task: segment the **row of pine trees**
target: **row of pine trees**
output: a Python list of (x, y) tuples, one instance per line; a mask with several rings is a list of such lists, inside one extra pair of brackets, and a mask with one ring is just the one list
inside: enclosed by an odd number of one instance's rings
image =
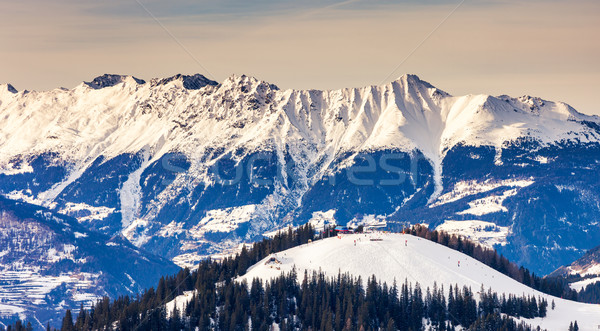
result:
[[(180, 312), (176, 307), (167, 312), (165, 303), (173, 297), (165, 297), (152, 308), (144, 307), (144, 300), (129, 300), (122, 298), (112, 303), (97, 305), (91, 312), (82, 308), (74, 323), (70, 311), (64, 318), (61, 330), (100, 330), (112, 327), (122, 330), (188, 330), (197, 328), (201, 330), (271, 330), (275, 324), (283, 331), (290, 330), (420, 330), (426, 327), (424, 320), (437, 330), (454, 330), (459, 326), (463, 329), (478, 325), (495, 315), (504, 314), (516, 317), (546, 317), (547, 302), (541, 298), (508, 296), (501, 297), (490, 291), (481, 293), (481, 299), (478, 304), (473, 291), (466, 287), (450, 286), (447, 293), (442, 285), (422, 290), (418, 283), (412, 284), (406, 281), (399, 286), (395, 283), (390, 286), (377, 281), (375, 277), (369, 278), (363, 288), (363, 279), (344, 274), (329, 278), (322, 273), (304, 274), (302, 283), (298, 283), (298, 275), (293, 271), (265, 283), (256, 278), (250, 284), (230, 280), (219, 283), (211, 275), (213, 270), (205, 269), (209, 273), (204, 277), (201, 272), (188, 274), (195, 286), (183, 290), (195, 290), (191, 299)], [(503, 320), (507, 330), (529, 330), (529, 327)], [(155, 291), (152, 299), (157, 300), (159, 293)]]
[[(182, 269), (177, 275), (162, 277), (156, 289), (151, 288), (135, 297), (125, 296), (114, 299), (103, 298), (91, 309), (81, 308), (75, 319), (69, 310), (63, 319), (61, 330), (95, 330), (117, 328), (123, 330), (175, 330), (195, 328), (228, 330), (269, 329), (276, 323), (281, 329), (344, 330), (383, 329), (420, 330), (425, 319), (439, 330), (480, 326), (488, 322), (506, 325), (507, 330), (527, 330), (526, 325), (513, 323), (505, 315), (527, 317), (546, 316), (548, 303), (543, 299), (531, 297), (500, 296), (482, 289), (476, 294), (470, 289), (450, 286), (447, 293), (442, 287), (422, 290), (419, 285), (405, 282), (401, 285), (380, 283), (373, 277), (367, 280), (364, 289), (361, 280), (344, 274), (330, 280), (322, 274), (304, 275), (300, 284), (295, 274), (284, 275), (266, 283), (255, 279), (249, 284), (234, 282), (233, 278), (246, 272), (247, 268), (271, 254), (303, 244), (315, 239), (314, 227), (308, 224), (293, 230), (282, 231), (273, 237), (254, 244), (250, 250), (244, 247), (238, 255), (219, 262), (207, 260), (200, 263), (197, 270)], [(491, 250), (459, 237), (435, 231), (417, 225), (404, 231), (439, 243), (460, 251), (522, 282), (550, 292), (558, 292), (561, 285), (543, 280), (523, 268), (516, 268), (505, 258)], [(166, 311), (165, 303), (187, 291), (194, 291), (189, 304), (181, 311)], [(332, 230), (326, 230), (320, 237), (332, 236)], [(480, 298), (479, 305), (475, 299), (477, 294)]]

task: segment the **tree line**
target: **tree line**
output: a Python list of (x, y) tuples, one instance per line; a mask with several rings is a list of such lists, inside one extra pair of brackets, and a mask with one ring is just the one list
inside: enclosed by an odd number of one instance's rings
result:
[[(262, 241), (253, 244), (251, 248), (244, 247), (241, 252), (220, 262), (209, 259), (202, 261), (196, 270), (183, 269), (176, 275), (162, 277), (156, 289), (151, 288), (134, 297), (124, 296), (111, 301), (107, 296), (99, 301), (90, 309), (81, 308), (74, 321), (72, 311), (67, 311), (60, 330), (85, 330), (110, 328), (115, 325), (121, 330), (150, 329), (213, 328), (223, 329), (268, 328), (275, 323), (281, 328), (309, 327), (313, 329), (374, 329), (378, 328), (412, 330), (419, 330), (424, 317), (439, 330), (452, 329), (460, 325), (464, 328), (487, 321), (512, 324), (490, 316), (501, 314), (526, 317), (545, 316), (547, 309), (545, 300), (528, 297), (500, 297), (493, 293), (480, 291), (480, 303), (476, 303), (472, 289), (451, 287), (446, 297), (443, 287), (423, 290), (416, 284), (389, 285), (377, 282), (374, 276), (368, 280), (363, 290), (360, 278), (354, 279), (349, 275), (340, 275), (335, 279), (328, 279), (322, 274), (305, 275), (300, 285), (295, 275), (284, 275), (264, 284), (257, 279), (248, 284), (233, 281), (234, 277), (244, 274), (249, 267), (271, 254), (315, 240), (315, 230), (309, 223), (294, 230), (290, 228)], [(513, 269), (514, 265), (494, 251), (458, 237), (431, 230), (421, 226), (414, 226), (404, 231), (460, 251), (514, 278), (519, 276), (522, 282), (526, 280), (547, 289), (552, 287), (523, 268)], [(183, 311), (166, 311), (165, 303), (188, 291), (193, 291), (192, 299)], [(319, 234), (319, 238), (334, 235), (330, 228)], [(522, 329), (526, 326), (515, 324), (508, 329)]]
[[(600, 304), (600, 280), (584, 285), (577, 293), (577, 301), (593, 304)], [(589, 279), (600, 279), (600, 275), (594, 275), (588, 274), (583, 277), (577, 273), (573, 275), (568, 275), (563, 278), (569, 283), (573, 283)]]
[[(100, 302), (91, 310), (81, 309), (74, 322), (70, 311), (64, 316), (61, 331), (118, 329), (123, 330), (189, 330), (197, 328), (201, 330), (271, 330), (275, 325), (282, 331), (297, 330), (420, 330), (426, 327), (441, 330), (471, 329), (493, 323), (502, 323), (506, 330), (532, 330), (528, 326), (489, 316), (505, 314), (515, 317), (545, 317), (547, 304), (542, 298), (511, 296), (507, 298), (488, 291), (481, 296), (481, 300), (477, 304), (476, 295), (469, 287), (451, 286), (446, 293), (444, 286), (422, 289), (418, 283), (412, 284), (405, 280), (401, 285), (381, 283), (373, 275), (363, 284), (363, 279), (340, 273), (334, 277), (327, 277), (324, 273), (305, 272), (300, 283), (295, 270), (265, 282), (259, 279), (253, 279), (250, 284), (229, 279), (219, 282), (214, 267), (221, 264), (206, 265), (201, 271), (188, 274), (183, 270), (175, 278), (165, 279), (164, 290), (180, 288), (184, 292), (189, 290), (195, 292), (181, 311), (175, 306), (168, 312), (165, 304), (170, 298), (163, 299), (158, 289), (142, 298), (131, 300), (126, 297), (120, 298), (112, 302)], [(184, 281), (178, 284), (177, 279)]]

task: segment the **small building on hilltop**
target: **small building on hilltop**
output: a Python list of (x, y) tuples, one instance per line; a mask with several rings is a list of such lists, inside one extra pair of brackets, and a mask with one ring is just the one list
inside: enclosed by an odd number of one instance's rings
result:
[(345, 226), (336, 226), (334, 229), (334, 230), (336, 233), (337, 234), (342, 234), (353, 233), (354, 231)]

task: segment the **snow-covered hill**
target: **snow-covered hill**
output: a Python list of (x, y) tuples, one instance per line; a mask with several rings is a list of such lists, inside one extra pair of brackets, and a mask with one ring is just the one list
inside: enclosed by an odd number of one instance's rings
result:
[[(580, 114), (566, 104), (537, 98), (478, 95), (452, 96), (411, 74), (384, 85), (326, 91), (280, 90), (275, 85), (247, 76), (231, 76), (220, 84), (204, 77), (179, 75), (147, 82), (131, 76), (105, 75), (72, 88), (47, 91), (18, 91), (10, 85), (0, 85), (0, 192), (9, 197), (42, 205), (75, 217), (87, 227), (112, 235), (122, 233), (133, 243), (185, 265), (288, 224), (304, 223), (316, 215), (333, 212), (335, 221), (342, 224), (376, 218), (388, 218), (391, 226), (425, 221), (434, 227), (447, 221), (465, 220), (490, 222), (508, 229), (504, 238), (497, 238), (506, 254), (543, 274), (582, 255), (585, 250), (600, 242), (600, 230), (592, 224), (594, 214), (599, 212), (596, 182), (585, 179), (597, 171), (600, 152), (598, 118)], [(541, 215), (557, 198), (565, 208), (554, 208), (552, 215)], [(558, 236), (553, 228), (564, 225), (570, 235)], [(539, 254), (551, 262), (540, 266)]]
[[(547, 295), (532, 289), (459, 252), (433, 242), (410, 235), (397, 234), (373, 233), (348, 235), (321, 240), (280, 252), (268, 257), (251, 267), (238, 281), (246, 280), (250, 283), (253, 278), (270, 279), (296, 268), (299, 278), (303, 277), (305, 271), (321, 271), (330, 276), (334, 277), (340, 273), (348, 273), (356, 277), (360, 276), (364, 281), (374, 274), (379, 281), (391, 284), (395, 281), (402, 283), (405, 279), (412, 283), (419, 282), (423, 288), (443, 285), (446, 289), (451, 285), (468, 286), (477, 292), (483, 287), (486, 291), (491, 288), (494, 292), (518, 295), (531, 295), (544, 297), (550, 304), (553, 300), (556, 305), (554, 310), (549, 308), (547, 318), (523, 319), (529, 324), (550, 330), (567, 330), (570, 322), (577, 320), (581, 330), (596, 330), (600, 324), (600, 306), (569, 301)], [(183, 301), (183, 297), (178, 300)]]

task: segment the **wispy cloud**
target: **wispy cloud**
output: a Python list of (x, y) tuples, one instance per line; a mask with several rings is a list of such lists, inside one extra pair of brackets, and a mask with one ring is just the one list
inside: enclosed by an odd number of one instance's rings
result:
[[(21, 88), (46, 89), (62, 85), (67, 87), (105, 72), (133, 74), (145, 78), (203, 71), (193, 59), (197, 58), (219, 80), (233, 73), (251, 74), (270, 81), (284, 88), (333, 88), (377, 84), (414, 49), (457, 4), (458, 0), (360, 1), (304, 1), (178, 0), (172, 1), (140, 0), (148, 9), (188, 51), (183, 50), (164, 29), (134, 0), (93, 1), (89, 0), (25, 0), (3, 4), (0, 14), (0, 62), (12, 65), (0, 65), (0, 81), (13, 83)], [(600, 1), (578, 0), (573, 2), (530, 0), (467, 0), (456, 13), (423, 43), (388, 80), (407, 72), (418, 74), (452, 93), (529, 94), (570, 102), (581, 111), (600, 112), (592, 96), (600, 87), (600, 44), (596, 42), (600, 29)]]

